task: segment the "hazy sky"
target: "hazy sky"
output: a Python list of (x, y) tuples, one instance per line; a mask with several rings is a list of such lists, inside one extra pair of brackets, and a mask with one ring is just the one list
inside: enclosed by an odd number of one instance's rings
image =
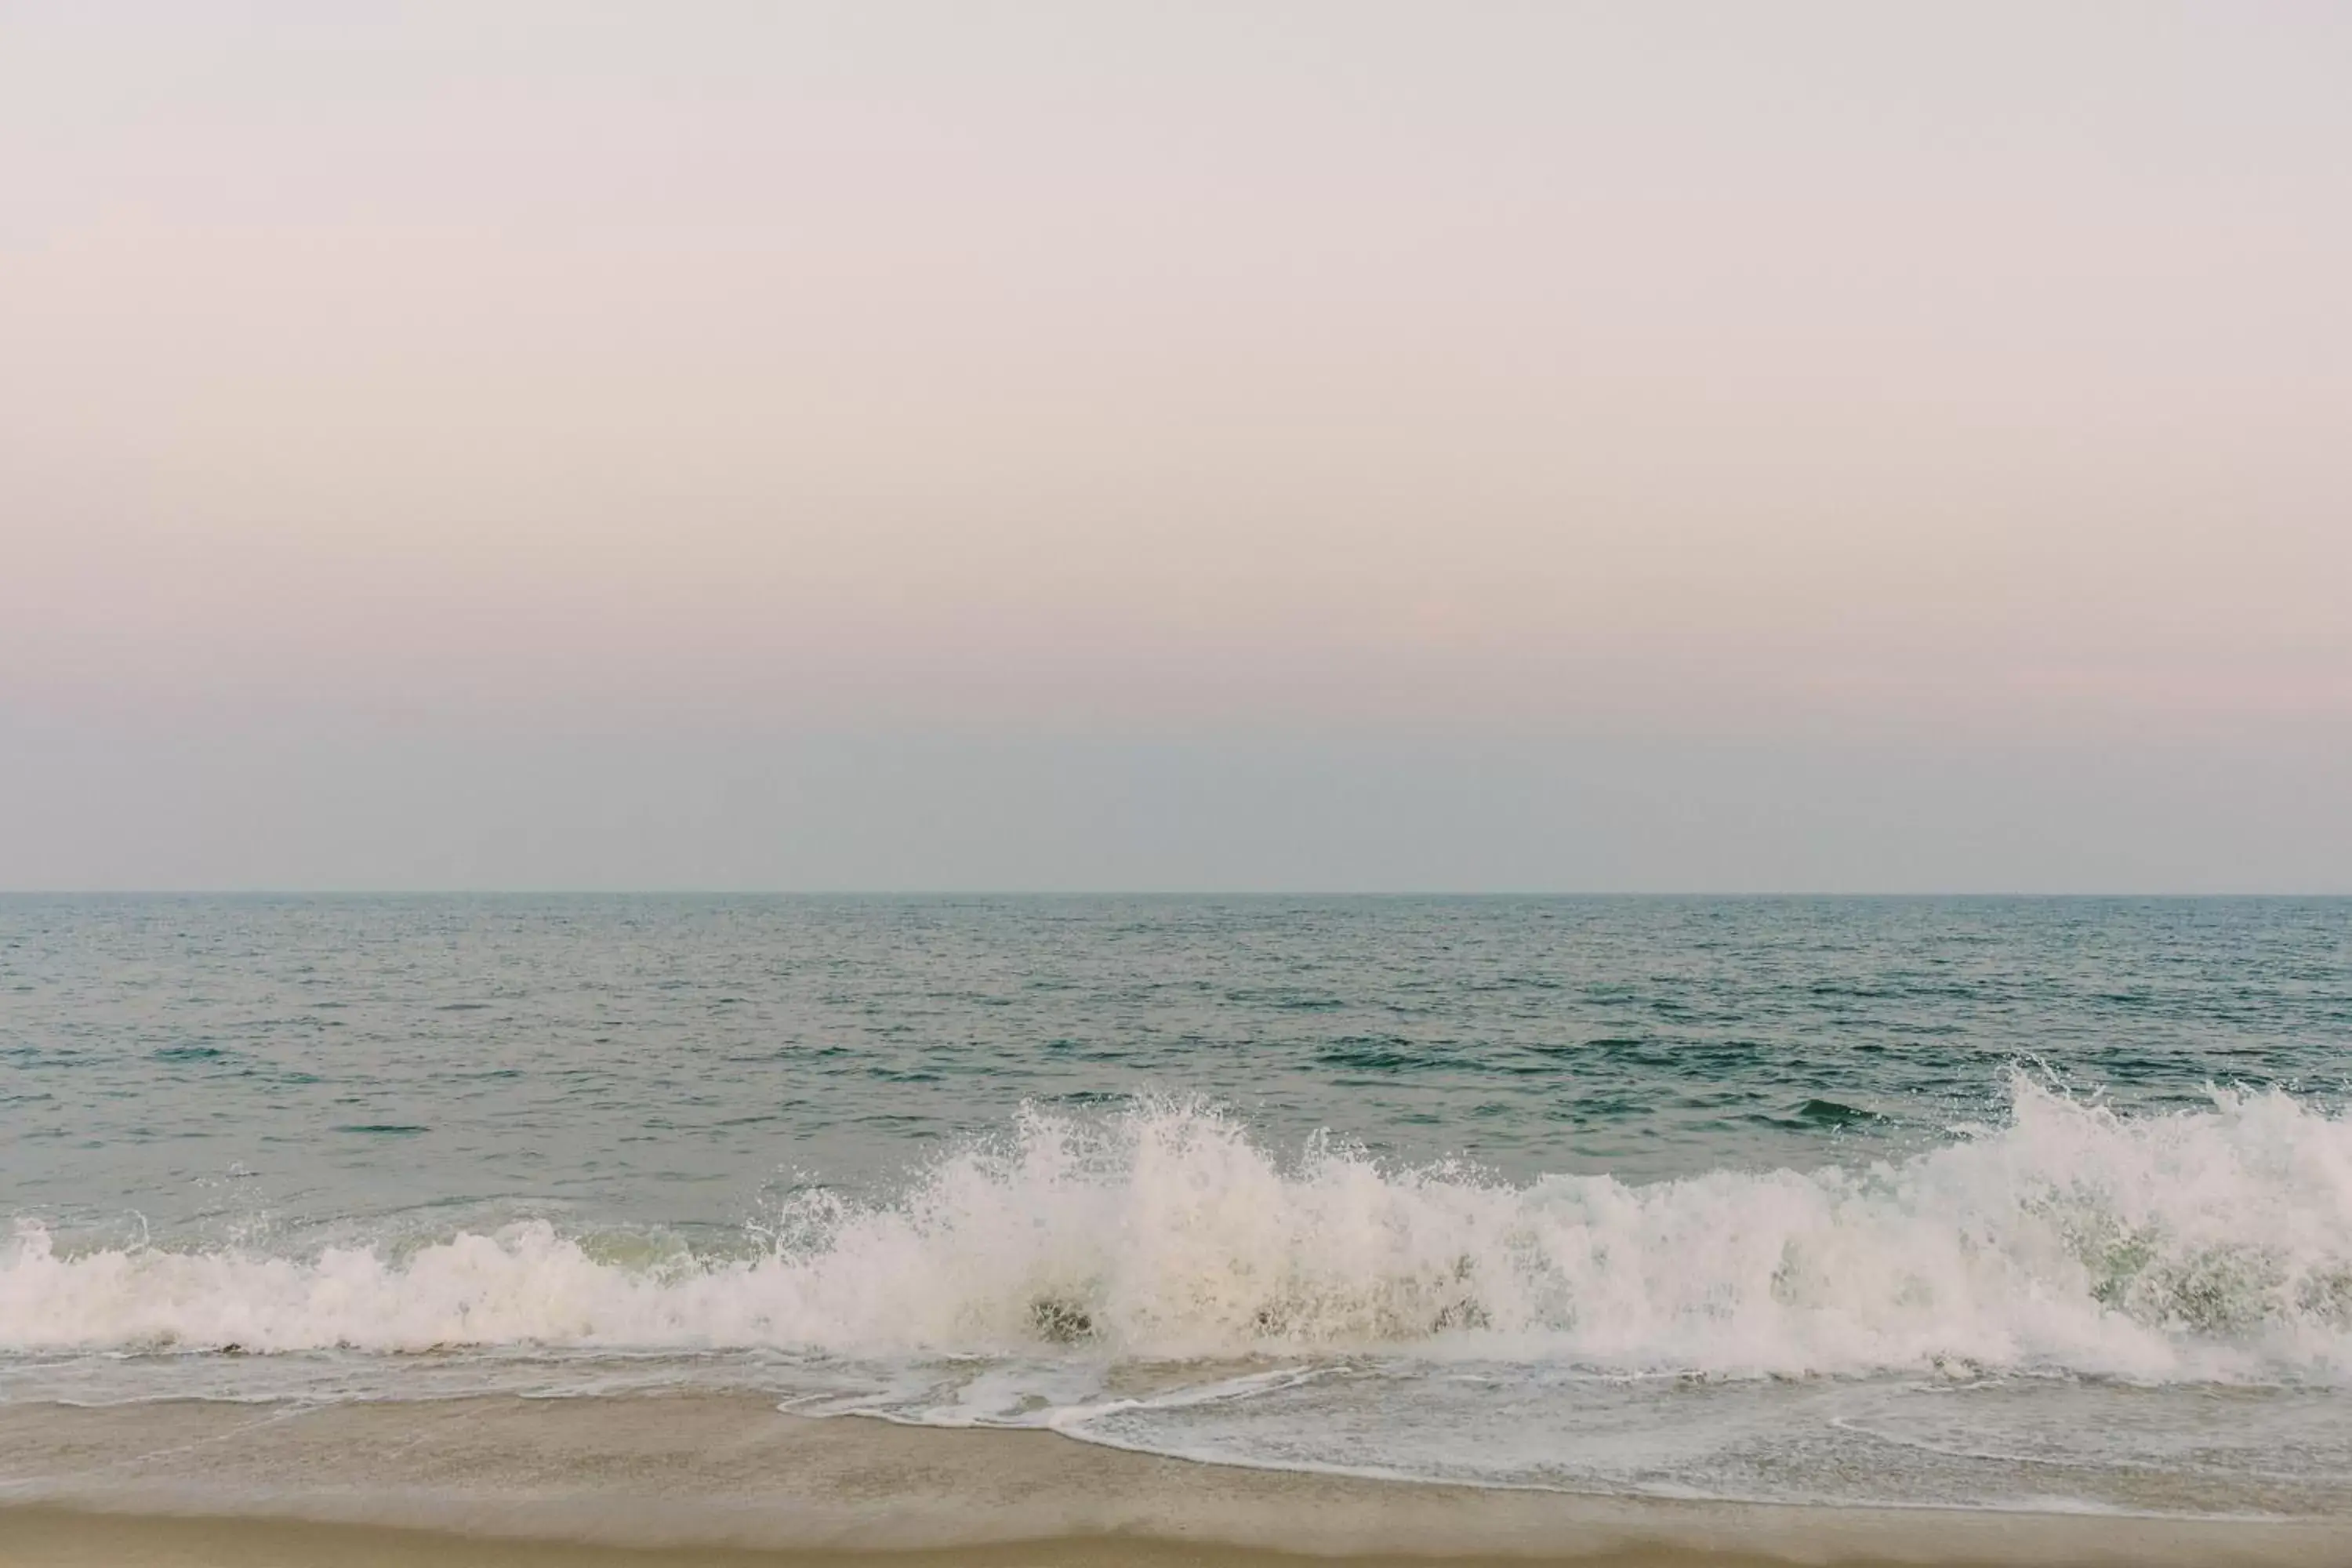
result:
[(0, 4), (0, 887), (1346, 888), (2352, 889), (2352, 7), (2340, 5), (693, 4)]

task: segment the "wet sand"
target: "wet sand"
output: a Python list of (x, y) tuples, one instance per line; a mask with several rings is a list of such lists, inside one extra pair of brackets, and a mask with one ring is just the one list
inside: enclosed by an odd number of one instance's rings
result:
[(384, 1568), (774, 1562), (1250, 1566), (1334, 1558), (1364, 1563), (1838, 1563), (2316, 1564), (2352, 1562), (2352, 1520), (2238, 1521), (1662, 1502), (1403, 1484), (1200, 1465), (1106, 1449), (1037, 1432), (946, 1431), (791, 1416), (754, 1395), (488, 1400), (298, 1407), (189, 1403), (105, 1407), (0, 1405), (0, 1564), (382, 1564)]

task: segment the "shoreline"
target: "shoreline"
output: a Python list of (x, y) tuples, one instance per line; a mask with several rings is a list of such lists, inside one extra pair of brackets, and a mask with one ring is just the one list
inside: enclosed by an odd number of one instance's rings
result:
[(1685, 1501), (1466, 1487), (1212, 1465), (1087, 1444), (1044, 1431), (941, 1429), (784, 1414), (761, 1394), (694, 1394), (257, 1405), (190, 1402), (97, 1406), (0, 1404), (0, 1568), (43, 1563), (265, 1564), (316, 1561), (494, 1568), (561, 1562), (659, 1564), (709, 1562), (1099, 1564), (1566, 1562), (1593, 1564), (2311, 1564), (2352, 1561), (2352, 1518), (2244, 1520)]

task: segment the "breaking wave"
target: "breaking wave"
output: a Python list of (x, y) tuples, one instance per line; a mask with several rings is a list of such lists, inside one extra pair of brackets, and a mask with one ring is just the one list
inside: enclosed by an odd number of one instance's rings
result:
[(1604, 1369), (1788, 1375), (1906, 1370), (2063, 1372), (2149, 1381), (2339, 1376), (2352, 1370), (2352, 1124), (2282, 1091), (2215, 1091), (2208, 1110), (2128, 1118), (2020, 1078), (2006, 1121), (1898, 1160), (1807, 1172), (1722, 1170), (1651, 1184), (1563, 1174), (1517, 1185), (1456, 1164), (1399, 1169), (1326, 1139), (1278, 1158), (1231, 1116), (1195, 1103), (1144, 1102), (1101, 1121), (1028, 1113), (1006, 1137), (928, 1166), (895, 1201), (864, 1205), (819, 1192), (793, 1199), (756, 1249), (724, 1257), (677, 1250), (627, 1258), (538, 1222), (405, 1246), (334, 1246), (292, 1257), (254, 1249), (73, 1248), (27, 1220), (0, 1247), (0, 1351), (411, 1351), (506, 1345), (681, 1350), (761, 1347), (858, 1355), (954, 1352), (1181, 1357), (1362, 1351), (1535, 1360)]

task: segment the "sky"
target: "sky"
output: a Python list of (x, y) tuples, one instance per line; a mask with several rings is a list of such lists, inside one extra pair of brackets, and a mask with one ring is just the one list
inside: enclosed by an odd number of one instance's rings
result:
[(2352, 891), (2352, 8), (2326, 4), (0, 4), (0, 888)]

